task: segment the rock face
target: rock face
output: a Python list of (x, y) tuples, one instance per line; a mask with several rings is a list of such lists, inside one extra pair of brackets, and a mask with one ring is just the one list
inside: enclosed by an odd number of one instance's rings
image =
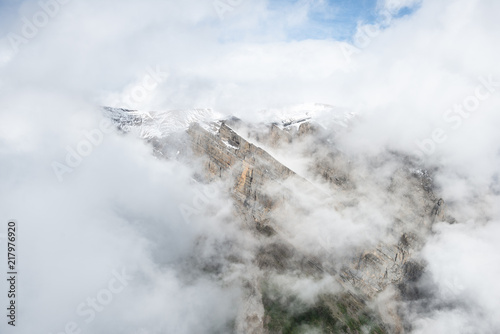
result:
[[(425, 270), (425, 264), (419, 260), (418, 254), (435, 221), (454, 221), (445, 213), (445, 202), (434, 195), (431, 175), (427, 171), (419, 169), (406, 157), (393, 153), (369, 159), (364, 166), (352, 162), (347, 155), (337, 150), (332, 137), (321, 131), (321, 127), (306, 119), (287, 124), (247, 125), (234, 118), (223, 121), (191, 124), (187, 130), (186, 152), (203, 161), (205, 182), (221, 179), (227, 181), (228, 191), (234, 200), (234, 215), (259, 242), (252, 262), (246, 265), (251, 267), (252, 274), (241, 283), (246, 291), (235, 326), (237, 333), (285, 333), (297, 326), (308, 326), (306, 319), (316, 319), (312, 323), (322, 327), (323, 332), (365, 333), (404, 333), (404, 315), (383, 306), (376, 310), (367, 306), (387, 289), (396, 290), (395, 301), (419, 299), (419, 292), (415, 284)], [(374, 192), (377, 196), (378, 208), (385, 220), (379, 238), (371, 243), (351, 246), (349, 255), (339, 255), (325, 244), (317, 249), (304, 247), (290, 229), (291, 221), (307, 221), (315, 209), (349, 215), (361, 210)], [(314, 279), (333, 278), (342, 291), (323, 292), (316, 303), (299, 315), (290, 313), (277, 301), (282, 299), (269, 297), (276, 294), (269, 284), (275, 275), (299, 276)], [(282, 149), (294, 149), (300, 146), (300, 154), (307, 163), (307, 175), (300, 175), (275, 158)], [(140, 126), (140, 121), (129, 115), (122, 117), (114, 115), (114, 121), (126, 120), (126, 124)], [(160, 152), (168, 141), (156, 141), (155, 146)], [(307, 205), (307, 199), (314, 199), (314, 206)]]
[[(268, 270), (287, 271), (300, 270), (311, 275), (315, 273), (325, 274), (324, 263), (314, 259), (279, 237), (279, 229), (286, 229), (282, 222), (272, 222), (274, 216), (269, 214), (287, 200), (287, 188), (281, 188), (283, 197), (279, 199), (267, 195), (263, 190), (265, 186), (269, 187), (271, 182), (281, 184), (292, 177), (311, 190), (314, 186), (282, 164), (265, 151), (250, 143), (223, 122), (216, 132), (207, 131), (197, 124), (193, 125), (188, 131), (192, 139), (193, 149), (195, 153), (208, 158), (207, 170), (212, 176), (225, 177), (230, 171), (235, 179), (232, 191), (240, 214), (244, 216), (248, 224), (259, 232), (272, 238), (272, 242), (262, 242), (263, 246), (256, 258), (257, 264), (264, 272)], [(351, 261), (346, 263), (338, 273), (330, 272), (326, 274), (334, 275), (347, 291), (360, 298), (361, 303), (371, 300), (390, 285), (398, 287), (402, 298), (415, 298), (415, 293), (408, 286), (420, 277), (425, 267), (414, 257), (423, 244), (423, 237), (428, 233), (433, 222), (444, 218), (444, 204), (442, 199), (437, 199), (430, 188), (430, 180), (428, 174), (403, 165), (392, 174), (385, 196), (388, 200), (398, 204), (399, 208), (393, 211), (394, 223), (389, 226), (392, 230), (393, 243), (382, 243), (371, 249), (361, 250)], [(318, 156), (310, 168), (332, 186), (333, 191), (345, 193), (346, 197), (356, 198), (358, 194), (354, 181), (349, 178), (349, 171), (342, 155), (337, 153)], [(271, 124), (268, 136), (261, 136), (261, 142), (275, 147), (283, 143), (291, 143), (294, 137), (289, 133)], [(295, 133), (296, 137), (305, 136), (314, 132), (310, 123), (303, 123)], [(386, 331), (401, 332), (402, 327), (386, 324)], [(257, 331), (266, 332), (265, 326)], [(302, 263), (296, 259), (302, 257)]]

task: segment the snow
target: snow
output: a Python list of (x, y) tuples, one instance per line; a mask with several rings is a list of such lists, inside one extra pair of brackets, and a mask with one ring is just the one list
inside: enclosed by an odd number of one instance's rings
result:
[(218, 130), (217, 126), (212, 124), (214, 120), (218, 119), (219, 115), (209, 109), (170, 110), (168, 111), (153, 111), (149, 112), (105, 107), (103, 112), (115, 122), (127, 128), (133, 127), (138, 129), (141, 137), (148, 139), (155, 138), (162, 138), (174, 133), (182, 132), (187, 130), (191, 124), (198, 123), (212, 133), (216, 134)]
[(227, 146), (225, 147), (231, 148), (237, 150), (239, 149), (239, 147), (231, 145), (229, 142), (223, 139), (221, 141)]
[(205, 130), (209, 132), (214, 135), (217, 135), (219, 132), (222, 122), (220, 121), (217, 121), (213, 122), (200, 122), (199, 125)]
[[(137, 128), (140, 136), (147, 139), (156, 138), (162, 138), (174, 133), (182, 132), (187, 130), (191, 124), (197, 123), (203, 128), (212, 134), (217, 135), (221, 125), (222, 115), (215, 112), (211, 109), (193, 109), (183, 110), (153, 111), (149, 112), (116, 108), (105, 107), (103, 112), (116, 123), (121, 125), (122, 130), (127, 131), (130, 127)], [(316, 103), (306, 103), (278, 109), (269, 109), (259, 114), (253, 121), (257, 121), (260, 118), (265, 118), (264, 122), (276, 124), (280, 128), (286, 130), (297, 131), (301, 124), (308, 122), (314, 122), (318, 125), (323, 127), (334, 124), (344, 127), (348, 127), (349, 123), (356, 117), (356, 114), (347, 110), (326, 104)]]
[(263, 111), (260, 121), (267, 123), (275, 123), (282, 129), (293, 128), (297, 128), (303, 123), (309, 121), (314, 121), (320, 125), (325, 124), (335, 124), (344, 127), (348, 127), (349, 125), (356, 116), (356, 114), (352, 111), (326, 104), (320, 103), (305, 103), (277, 109), (270, 109)]

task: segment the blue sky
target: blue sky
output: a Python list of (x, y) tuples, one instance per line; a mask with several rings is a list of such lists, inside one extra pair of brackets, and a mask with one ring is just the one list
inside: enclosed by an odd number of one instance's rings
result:
[[(311, 5), (311, 9), (308, 17), (309, 19), (307, 24), (290, 28), (288, 32), (289, 39), (297, 40), (312, 39), (332, 39), (345, 41), (349, 41), (356, 31), (358, 23), (375, 23), (378, 16), (377, 0), (326, 0), (322, 5)], [(310, 3), (318, 3), (321, 1), (287, 0), (270, 0), (269, 5), (271, 10), (281, 11), (285, 8)], [(404, 8), (394, 17), (399, 17), (411, 14), (416, 8)]]
[[(269, 0), (267, 4), (270, 11), (274, 13), (274, 18), (281, 19), (285, 15), (305, 6), (309, 6), (308, 20), (302, 24), (296, 25), (290, 25), (285, 28), (287, 40), (324, 39), (332, 39), (344, 41), (350, 41), (359, 23), (374, 23), (377, 19), (377, 0), (327, 0), (323, 1), (313, 0)], [(19, 12), (20, 5), (24, 2), (16, 0), (0, 0), (0, 20), (3, 22), (0, 25), (0, 32), (3, 36), (14, 26), (19, 23), (21, 15)], [(413, 9), (405, 8), (397, 16), (407, 15), (412, 13)], [(33, 10), (38, 9), (37, 2), (33, 1)], [(270, 22), (262, 24), (266, 25)]]
[(303, 35), (309, 35), (309, 38), (333, 38), (339, 40), (345, 40), (350, 38), (356, 29), (357, 23), (361, 21), (367, 23), (376, 21), (376, 1), (372, 0), (331, 0), (327, 2), (332, 8), (333, 15), (328, 15), (323, 10), (312, 11), (310, 18), (319, 27), (310, 31), (304, 31)]
[(20, 3), (19, 1), (11, 0), (0, 0), (0, 38), (9, 32), (7, 31), (13, 23), (14, 25), (20, 19), (18, 15), (18, 10)]

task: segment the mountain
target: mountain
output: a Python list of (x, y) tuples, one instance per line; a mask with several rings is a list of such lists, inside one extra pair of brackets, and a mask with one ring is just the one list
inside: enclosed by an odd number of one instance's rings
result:
[[(397, 152), (387, 152), (371, 157), (354, 157), (340, 150), (336, 142), (338, 133), (344, 131), (355, 116), (347, 112), (332, 113), (332, 106), (316, 105), (309, 111), (298, 110), (290, 117), (272, 122), (249, 122), (233, 117), (214, 120), (211, 111), (199, 110), (179, 112), (181, 119), (173, 117), (174, 113), (144, 113), (123, 109), (105, 108), (105, 114), (112, 119), (120, 130), (135, 132), (152, 144), (158, 158), (175, 159), (201, 166), (193, 177), (202, 184), (221, 182), (232, 201), (232, 222), (253, 242), (250, 257), (239, 256), (237, 252), (222, 255), (208, 265), (201, 260), (192, 260), (208, 274), (221, 280), (234, 273), (229, 268), (238, 267), (244, 274), (237, 278), (244, 293), (238, 306), (239, 314), (233, 326), (236, 333), (288, 333), (311, 332), (336, 333), (403, 333), (411, 330), (404, 308), (425, 303), (430, 294), (420, 287), (420, 279), (425, 273), (425, 263), (419, 258), (419, 251), (432, 231), (433, 224), (438, 221), (455, 222), (447, 212), (444, 200), (436, 196), (431, 172), (422, 168), (409, 157)], [(282, 282), (309, 282), (303, 286), (316, 290), (311, 300), (301, 298), (302, 292)], [(322, 112), (330, 112), (329, 123), (316, 116)]]

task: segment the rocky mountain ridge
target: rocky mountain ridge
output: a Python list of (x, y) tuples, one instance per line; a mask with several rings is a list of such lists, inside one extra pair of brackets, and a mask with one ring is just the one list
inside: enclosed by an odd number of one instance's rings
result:
[[(245, 264), (254, 274), (240, 282), (246, 292), (240, 307), (240, 314), (236, 320), (235, 331), (241, 333), (288, 333), (294, 330), (314, 326), (326, 333), (401, 333), (409, 331), (404, 313), (398, 305), (422, 298), (417, 282), (425, 270), (425, 265), (417, 255), (436, 221), (454, 221), (446, 213), (444, 201), (435, 196), (431, 174), (413, 164), (410, 158), (393, 152), (369, 159), (366, 166), (352, 161), (349, 156), (336, 148), (334, 136), (310, 118), (271, 124), (247, 124), (236, 118), (215, 121), (192, 121), (186, 129), (184, 139), (175, 143), (178, 152), (189, 159), (203, 159), (202, 175), (198, 177), (204, 182), (226, 180), (234, 205), (234, 216), (259, 243), (253, 261)], [(309, 221), (316, 210), (328, 212), (321, 224), (329, 226), (329, 216), (346, 217), (347, 225), (353, 216), (379, 231), (371, 242), (349, 245), (347, 252), (337, 249), (335, 233), (328, 237), (328, 230), (316, 240), (302, 236), (290, 225), (300, 225)], [(313, 305), (302, 306), (302, 312), (289, 310), (294, 302), (282, 303), (284, 291), (279, 292), (272, 282), (276, 276), (302, 277), (314, 280), (333, 279), (340, 288), (334, 291), (321, 293)], [(107, 108), (107, 112), (123, 132), (146, 124), (145, 117), (128, 110)], [(143, 137), (152, 143), (158, 156), (170, 157), (172, 139), (167, 136), (154, 136), (150, 130)], [(276, 157), (291, 148), (306, 161), (303, 173), (299, 173)], [(365, 206), (373, 201), (379, 204), (380, 217), (370, 217), (364, 210)], [(390, 303), (375, 303), (387, 290), (391, 292)], [(296, 240), (312, 241), (312, 247), (304, 247), (304, 243)], [(342, 219), (337, 219), (334, 225), (342, 223)], [(312, 226), (317, 226), (319, 222), (313, 221)], [(368, 223), (374, 219), (373, 227)]]

